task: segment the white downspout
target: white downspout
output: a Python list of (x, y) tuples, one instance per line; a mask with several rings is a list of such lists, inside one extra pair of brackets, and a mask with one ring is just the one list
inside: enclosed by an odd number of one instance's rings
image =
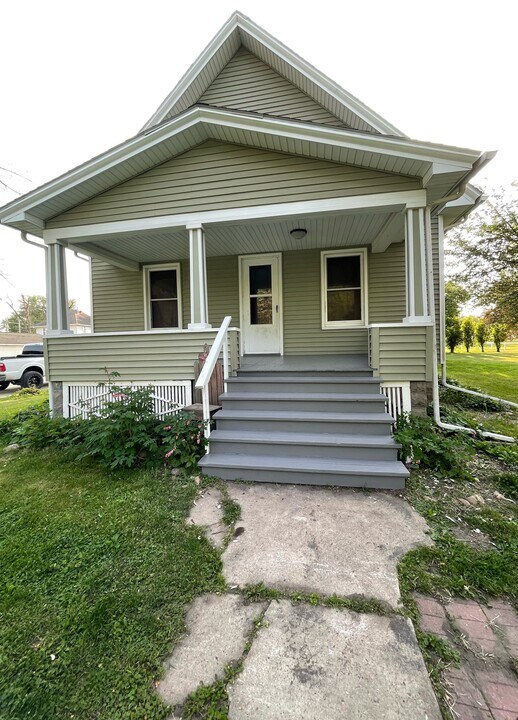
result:
[[(24, 242), (36, 247), (44, 250), (45, 260), (45, 265), (47, 268), (47, 259), (48, 249), (46, 245), (28, 239), (26, 231), (21, 231), (21, 237)], [(54, 412), (53, 389), (52, 382), (49, 381), (49, 413), (52, 418), (54, 416)]]
[[(439, 383), (437, 369), (438, 360), (437, 355), (436, 309), (435, 304), (434, 282), (433, 273), (433, 262), (431, 242), (430, 208), (427, 208), (426, 219), (426, 249), (427, 271), (427, 284), (429, 304), (429, 308), (433, 310), (431, 314), (432, 320), (432, 344), (433, 396), (433, 405), (434, 419), (437, 425), (443, 429), (447, 430), (464, 432), (474, 436), (481, 435), (487, 439), (500, 441), (514, 443), (515, 439), (511, 437), (494, 433), (476, 431), (471, 428), (446, 423), (442, 421), (440, 415), (439, 392)], [(468, 392), (477, 395), (474, 391), (466, 391)]]

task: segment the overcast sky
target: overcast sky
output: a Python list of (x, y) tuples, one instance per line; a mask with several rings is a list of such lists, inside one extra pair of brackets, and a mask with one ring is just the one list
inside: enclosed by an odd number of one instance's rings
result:
[[(225, 0), (200, 0), (188, 3), (123, 0), (27, 0), (2, 4), (0, 148), (0, 165), (26, 177), (0, 175), (15, 190), (25, 192), (137, 133), (233, 11), (237, 8), (411, 137), (482, 150), (498, 150), (498, 155), (475, 182), (485, 188), (506, 185), (518, 177), (518, 144), (515, 138), (518, 106), (516, 93), (518, 4), (510, 0), (436, 0), (432, 4), (414, 0), (326, 1), (310, 4), (264, 0), (243, 0), (238, 4)], [(0, 320), (9, 312), (4, 299), (45, 292), (42, 251), (23, 244), (17, 231), (0, 227), (0, 267), (9, 281), (0, 280)], [(72, 256), (68, 260), (69, 292), (82, 310), (90, 311), (88, 265)], [(0, 206), (17, 196), (13, 192), (0, 189)]]

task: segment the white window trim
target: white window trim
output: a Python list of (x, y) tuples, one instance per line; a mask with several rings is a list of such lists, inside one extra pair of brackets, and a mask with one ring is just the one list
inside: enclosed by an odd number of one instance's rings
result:
[[(321, 298), (322, 328), (323, 330), (365, 327), (368, 325), (368, 289), (367, 248), (359, 248), (355, 249), (321, 251)], [(362, 316), (360, 320), (344, 321), (327, 321), (327, 266), (326, 262), (328, 257), (344, 257), (346, 256), (360, 256), (361, 292)]]
[(178, 311), (178, 326), (170, 329), (182, 329), (182, 322), (183, 318), (182, 307), (182, 294), (181, 271), (181, 267), (180, 263), (165, 263), (159, 264), (147, 265), (143, 267), (144, 301), (145, 329), (150, 332), (167, 330), (169, 328), (153, 328), (151, 324), (151, 309), (150, 286), (149, 282), (150, 272), (158, 270), (176, 270), (177, 275)]

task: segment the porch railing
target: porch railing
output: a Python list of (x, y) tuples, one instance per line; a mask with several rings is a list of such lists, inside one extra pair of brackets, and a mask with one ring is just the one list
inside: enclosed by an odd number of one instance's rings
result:
[[(219, 329), (203, 367), (195, 385), (195, 389), (201, 389), (202, 393), (202, 399), (203, 419), (205, 423), (205, 435), (208, 439), (210, 435), (210, 413), (209, 390), (209, 383), (216, 364), (223, 351), (223, 369), (224, 391), (227, 392), (227, 381), (232, 368), (235, 367), (234, 362), (234, 358), (239, 357), (239, 351), (234, 342), (230, 353), (229, 348), (229, 333), (232, 316), (226, 316), (223, 321)], [(236, 344), (237, 338), (238, 328), (230, 329), (235, 332)], [(231, 363), (231, 353), (233, 357)]]

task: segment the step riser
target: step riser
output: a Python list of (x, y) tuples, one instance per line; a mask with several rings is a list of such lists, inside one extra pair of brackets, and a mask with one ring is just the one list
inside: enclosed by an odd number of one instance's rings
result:
[(303, 380), (286, 378), (286, 380), (282, 383), (255, 382), (251, 379), (250, 381), (240, 381), (236, 383), (229, 381), (228, 388), (228, 393), (237, 392), (249, 393), (268, 392), (287, 392), (316, 393), (353, 393), (379, 395), (380, 391), (379, 383), (365, 382), (345, 383), (347, 384), (329, 382), (325, 383), (304, 382)]
[[(297, 378), (310, 377), (314, 377), (318, 375), (318, 371), (294, 371), (258, 370), (237, 370), (238, 377), (265, 377), (273, 375), (280, 377), (293, 377)], [(329, 376), (335, 375), (339, 378), (355, 377), (373, 377), (373, 371), (368, 369), (359, 369), (347, 371), (321, 371), (320, 375)]]
[(210, 454), (199, 463), (205, 474), (227, 480), (242, 480), (255, 482), (286, 483), (348, 487), (358, 487), (382, 489), (404, 489), (405, 483), (403, 477), (392, 477), (385, 475), (381, 477), (369, 475), (322, 473), (310, 473), (275, 470), (267, 470), (240, 468), (222, 468), (210, 466)]
[(267, 410), (308, 412), (357, 413), (382, 413), (385, 409), (385, 403), (383, 399), (370, 401), (348, 400), (313, 400), (308, 398), (288, 400), (262, 400), (253, 398), (236, 400), (229, 396), (220, 400), (224, 409), (233, 410)]
[(216, 413), (215, 418), (218, 429), (225, 430), (286, 432), (295, 432), (319, 434), (335, 434), (362, 435), (366, 434), (378, 436), (390, 436), (390, 424), (376, 421), (370, 421), (366, 423), (360, 423), (356, 421), (341, 421), (319, 422), (304, 420), (280, 420), (259, 418), (242, 420), (238, 419), (219, 419)]
[(210, 441), (210, 454), (214, 456), (220, 454), (255, 455), (264, 455), (270, 457), (279, 457), (290, 456), (314, 458), (330, 458), (373, 461), (397, 461), (397, 448), (362, 447), (346, 446), (325, 446), (291, 443), (256, 443), (245, 441), (220, 441), (215, 439)]

